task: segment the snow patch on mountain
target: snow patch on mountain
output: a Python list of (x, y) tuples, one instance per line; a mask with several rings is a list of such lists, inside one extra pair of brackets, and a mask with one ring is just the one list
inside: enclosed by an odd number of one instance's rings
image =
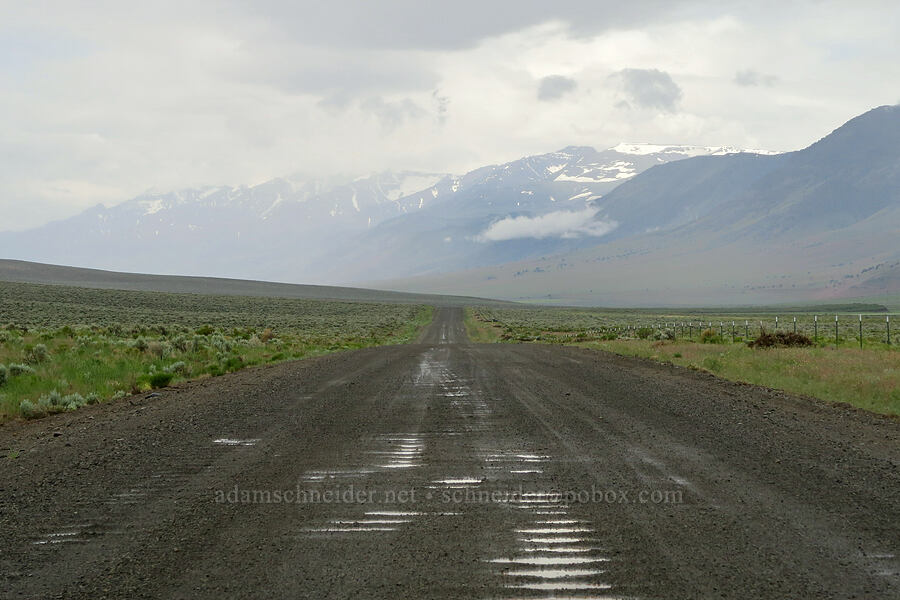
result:
[(688, 157), (705, 156), (709, 155), (718, 156), (730, 154), (747, 153), (771, 155), (780, 154), (776, 151), (742, 149), (731, 146), (715, 146), (711, 147), (687, 145), (663, 145), (647, 143), (626, 143), (622, 142), (610, 150), (623, 154), (642, 156), (654, 154), (661, 154), (665, 155), (672, 154)]

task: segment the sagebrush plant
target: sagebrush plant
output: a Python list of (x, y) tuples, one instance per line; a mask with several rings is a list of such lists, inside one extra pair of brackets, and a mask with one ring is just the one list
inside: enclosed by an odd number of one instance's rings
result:
[(17, 316), (17, 323), (0, 326), (0, 363), (7, 365), (7, 376), (0, 399), (0, 420), (18, 416), (34, 418), (148, 390), (163, 384), (170, 385), (191, 377), (218, 376), (250, 366), (375, 345), (409, 341), (431, 318), (431, 309), (420, 305), (400, 305), (265, 298), (226, 297), (92, 290), (0, 282), (0, 314)]
[(41, 363), (47, 360), (49, 356), (49, 354), (46, 344), (40, 343), (33, 346), (29, 346), (25, 348), (24, 355), (25, 361), (30, 364)]
[(14, 363), (10, 363), (8, 366), (9, 375), (14, 377), (24, 375), (30, 374), (34, 374), (35, 372), (34, 368), (26, 364)]

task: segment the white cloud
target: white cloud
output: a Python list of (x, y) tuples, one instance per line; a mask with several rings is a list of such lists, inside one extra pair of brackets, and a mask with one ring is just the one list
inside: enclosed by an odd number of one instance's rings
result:
[(578, 211), (557, 211), (534, 217), (522, 216), (505, 218), (495, 222), (475, 238), (481, 242), (494, 242), (525, 238), (534, 238), (541, 239), (550, 237), (571, 238), (587, 236), (600, 237), (614, 230), (618, 224), (613, 221), (596, 220), (597, 209), (589, 207)]
[[(0, 229), (19, 229), (69, 215), (98, 202), (124, 201), (148, 188), (169, 189), (200, 185), (247, 184), (298, 172), (316, 176), (365, 173), (390, 168), (454, 173), (572, 145), (613, 146), (623, 141), (736, 146), (784, 150), (802, 148), (868, 108), (896, 101), (900, 62), (895, 60), (900, 6), (896, 3), (797, 2), (778, 5), (777, 18), (754, 3), (643, 2), (632, 5), (597, 0), (460, 2), (450, 8), (406, 0), (378, 2), (160, 2), (149, 3), (9, 2), (0, 4), (0, 115), (0, 191)], [(609, 77), (626, 69), (667, 74), (678, 90), (658, 78), (662, 95), (633, 94), (651, 107), (618, 108), (624, 92)], [(760, 82), (777, 81), (777, 85), (735, 86), (735, 78), (750, 65), (767, 69)], [(542, 101), (535, 89), (538, 81), (562, 83), (568, 90), (548, 85), (549, 96), (564, 93), (565, 102)], [(740, 81), (757, 81), (745, 72)]]

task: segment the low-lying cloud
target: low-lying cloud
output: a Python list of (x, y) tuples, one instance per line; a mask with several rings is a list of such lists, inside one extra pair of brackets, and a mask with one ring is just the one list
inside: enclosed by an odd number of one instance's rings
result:
[(585, 236), (598, 237), (605, 235), (614, 230), (619, 224), (614, 221), (596, 220), (597, 208), (587, 208), (579, 211), (557, 211), (534, 217), (523, 216), (515, 217), (508, 217), (493, 223), (483, 232), (476, 237), (477, 241), (486, 242), (493, 242), (527, 238), (543, 239), (548, 237), (573, 238)]

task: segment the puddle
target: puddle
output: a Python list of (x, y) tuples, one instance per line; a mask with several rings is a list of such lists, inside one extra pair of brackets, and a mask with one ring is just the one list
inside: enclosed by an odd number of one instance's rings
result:
[(435, 480), (431, 482), (435, 484), (450, 485), (476, 485), (482, 483), (483, 479), (473, 478), (450, 478), (446, 479)]
[(520, 542), (529, 543), (556, 544), (570, 544), (590, 541), (584, 538), (574, 537), (567, 537), (559, 536), (557, 537), (548, 537), (526, 538), (518, 538)]
[(316, 470), (308, 471), (303, 475), (302, 480), (311, 482), (345, 478), (354, 478), (374, 473), (374, 471), (367, 469), (346, 469), (344, 470)]
[(583, 577), (599, 575), (605, 573), (605, 570), (595, 569), (582, 569), (576, 568), (574, 569), (526, 569), (504, 572), (504, 575), (516, 577), (534, 577), (546, 579), (561, 579), (571, 577)]
[(34, 543), (55, 543), (55, 541), (68, 539), (69, 537), (73, 537), (78, 535), (81, 531), (66, 531), (64, 532), (56, 532), (47, 534), (46, 533), (44, 537), (48, 539), (46, 540)]
[(261, 440), (259, 438), (251, 439), (240, 439), (224, 438), (221, 438), (213, 440), (213, 444), (229, 446), (253, 446)]
[(325, 527), (321, 528), (307, 528), (302, 531), (309, 533), (339, 533), (388, 532), (397, 531), (397, 527)]
[(542, 520), (536, 521), (536, 524), (543, 525), (572, 525), (581, 523), (582, 522), (574, 519), (557, 519), (555, 520)]
[(534, 534), (545, 535), (560, 534), (583, 533), (593, 532), (595, 530), (584, 527), (552, 527), (550, 528), (541, 528), (519, 529), (514, 530), (516, 533), (525, 534)]
[(336, 525), (349, 526), (387, 525), (391, 525), (404, 524), (412, 521), (409, 519), (364, 519), (360, 520), (338, 520), (330, 521)]
[(511, 584), (507, 585), (507, 587), (522, 589), (553, 591), (582, 590), (587, 589), (611, 589), (612, 585), (608, 584), (598, 583), (564, 582), (542, 582), (538, 583), (533, 583)]
[(534, 546), (521, 548), (522, 552), (545, 553), (555, 553), (559, 554), (572, 553), (586, 553), (600, 550), (602, 548), (585, 546), (543, 546), (538, 545)]
[(500, 558), (487, 560), (487, 562), (494, 563), (516, 564), (538, 566), (551, 566), (588, 564), (605, 562), (609, 562), (608, 558), (596, 556), (592, 557), (576, 556), (572, 557), (550, 556), (548, 557), (530, 556), (524, 557)]

